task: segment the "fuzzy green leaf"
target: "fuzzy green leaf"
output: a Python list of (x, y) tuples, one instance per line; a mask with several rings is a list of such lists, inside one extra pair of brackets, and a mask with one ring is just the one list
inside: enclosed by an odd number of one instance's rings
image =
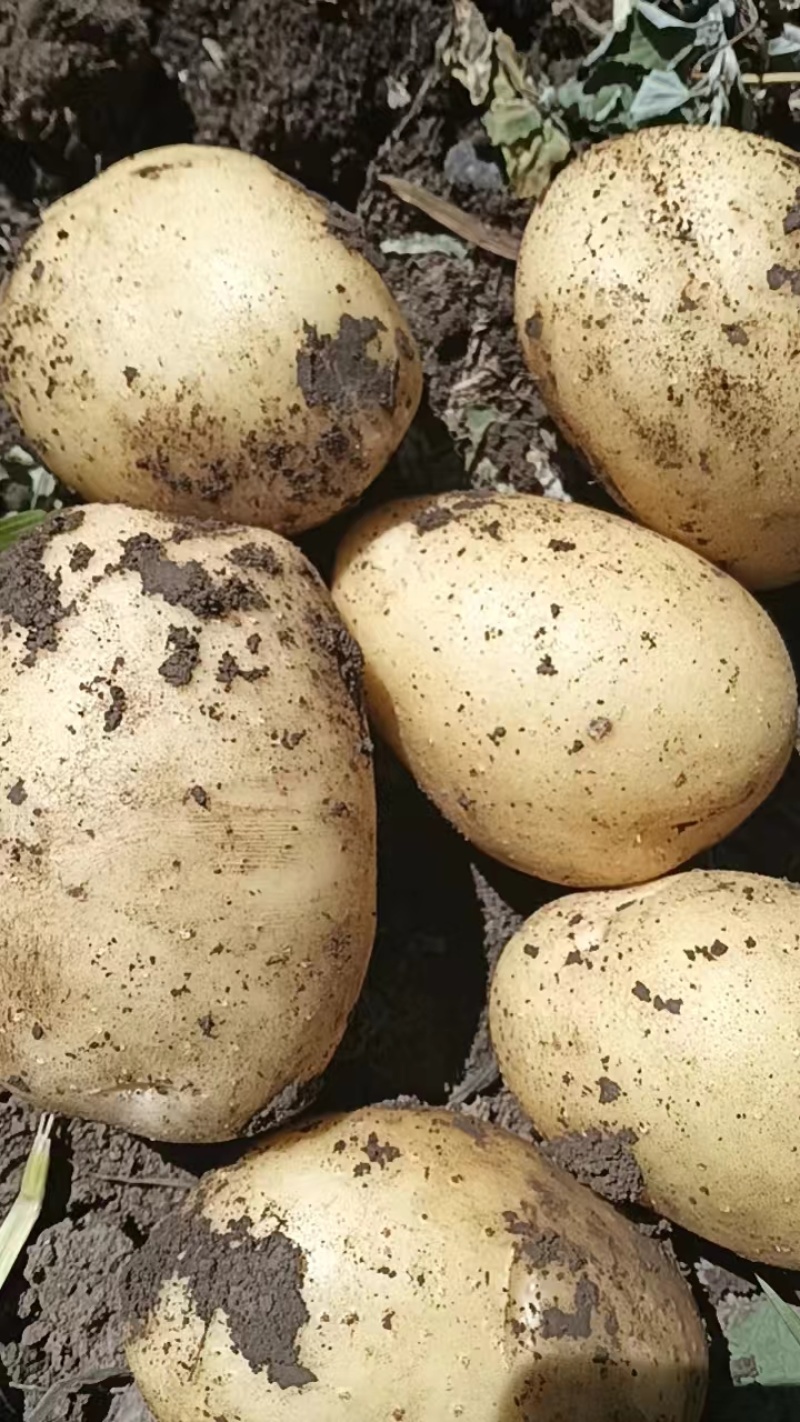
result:
[(637, 127), (665, 117), (692, 100), (691, 92), (676, 73), (668, 70), (652, 72), (646, 75), (631, 104), (629, 112), (631, 122)]
[(768, 1297), (758, 1297), (736, 1301), (736, 1306), (723, 1323), (731, 1357), (731, 1369), (736, 1381), (743, 1385), (758, 1383), (765, 1387), (800, 1387), (800, 1347), (784, 1320)]
[(800, 1347), (800, 1315), (797, 1308), (786, 1303), (766, 1281), (756, 1276), (758, 1283), (794, 1339), (796, 1344)]

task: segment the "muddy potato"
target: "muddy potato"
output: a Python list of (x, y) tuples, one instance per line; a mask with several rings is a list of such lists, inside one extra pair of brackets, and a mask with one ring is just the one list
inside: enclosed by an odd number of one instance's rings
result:
[(0, 299), (0, 379), (5, 397), (50, 470), (87, 498), (268, 527), (292, 534), (324, 521), (357, 497), (383, 467), (410, 423), (421, 391), (420, 363), (404, 319), (376, 271), (348, 242), (326, 206), (262, 160), (238, 151), (202, 146), (174, 146), (127, 158), (50, 207), (25, 246)]
[(609, 1133), (629, 1132), (647, 1196), (656, 1210), (736, 1253), (793, 1269), (800, 1267), (798, 1160), (800, 1141), (796, 1104), (800, 1098), (800, 888), (784, 881), (740, 872), (692, 871), (638, 889), (567, 896), (537, 912), (507, 944), (495, 972), (490, 1001), (491, 1032), (503, 1078), (546, 1136), (559, 1136), (597, 1126)]
[(369, 1108), (273, 1138), (233, 1167), (208, 1176), (182, 1209), (162, 1222), (134, 1261), (128, 1291), (130, 1367), (158, 1422), (202, 1422), (217, 1416), (232, 1422), (391, 1422), (391, 1418), (419, 1422), (564, 1422), (579, 1415), (583, 1422), (696, 1422), (702, 1409), (706, 1366), (704, 1334), (687, 1288), (661, 1251), (618, 1215), (516, 1137), (480, 1122), (439, 1111)]
[(612, 495), (646, 524), (698, 550), (753, 587), (770, 587), (800, 579), (800, 428), (795, 416), (800, 278), (800, 164), (797, 153), (767, 139), (726, 127), (677, 125), (650, 128), (595, 146), (563, 171), (529, 221), (519, 258), (516, 306), (520, 339), (545, 400), (568, 439), (581, 448)]
[(319, 579), (301, 554), (277, 534), (234, 527), (180, 524), (118, 506), (95, 505), (56, 516), (0, 556), (0, 1080), (39, 1108), (107, 1121), (151, 1138), (208, 1141), (234, 1135), (262, 1108), (280, 1117), (328, 1062), (360, 989), (372, 944), (375, 885), (373, 780), (359, 697), (359, 661)]
[(365, 655), (368, 702), (376, 725), (442, 812), (465, 836), (491, 855), (519, 869), (568, 886), (603, 886), (641, 881), (668, 871), (723, 837), (746, 817), (776, 783), (791, 752), (795, 728), (796, 689), (787, 653), (773, 625), (745, 589), (692, 552), (612, 515), (535, 497), (457, 494), (391, 504), (364, 518), (348, 535), (338, 555), (334, 599)]

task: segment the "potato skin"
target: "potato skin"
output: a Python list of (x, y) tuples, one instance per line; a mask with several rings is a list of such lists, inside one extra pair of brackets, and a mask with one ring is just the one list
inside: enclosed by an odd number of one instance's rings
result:
[(797, 1173), (800, 1137), (794, 1105), (800, 1098), (797, 1024), (800, 1019), (800, 888), (784, 881), (741, 872), (697, 870), (632, 890), (567, 896), (537, 912), (510, 940), (497, 964), (490, 996), (490, 1030), (503, 1077), (545, 1136), (558, 1136), (595, 1126), (611, 1132), (630, 1130), (639, 1138), (633, 1146), (652, 1206), (687, 1228), (739, 1254), (788, 1268), (800, 1268)]
[(564, 170), (529, 220), (517, 268), (516, 317), (523, 350), (550, 410), (568, 439), (582, 450), (611, 494), (646, 524), (696, 549), (752, 587), (772, 587), (800, 579), (800, 434), (795, 416), (798, 302), (800, 287), (800, 164), (796, 153), (772, 141), (727, 127), (668, 125), (642, 130), (595, 146)]
[(175, 514), (243, 522), (294, 534), (323, 522), (356, 498), (384, 466), (411, 421), (421, 394), (421, 367), (407, 324), (378, 274), (359, 252), (344, 245), (326, 205), (257, 157), (217, 147), (176, 145), (123, 160), (49, 208), (24, 250), (0, 297), (0, 377), (6, 398), (51, 471), (89, 500), (116, 501)]
[(339, 1419), (486, 1422), (567, 1422), (578, 1396), (585, 1422), (637, 1417), (638, 1422), (696, 1422), (702, 1409), (706, 1366), (704, 1334), (687, 1287), (660, 1251), (607, 1206), (543, 1159), (533, 1147), (499, 1129), (442, 1111), (369, 1108), (275, 1137), (233, 1167), (207, 1177), (184, 1208), (162, 1223), (136, 1258), (128, 1298), (133, 1317), (127, 1352), (136, 1379), (158, 1422), (200, 1422), (219, 1415), (232, 1422), (335, 1422)]
[(320, 1074), (338, 1042), (361, 986), (374, 935), (375, 866), (373, 770), (358, 700), (359, 660), (316, 573), (297, 549), (275, 534), (236, 527), (181, 524), (118, 506), (97, 505), (59, 515), (0, 556), (0, 995), (0, 1076), (5, 1086), (42, 1109), (103, 1120), (155, 1139), (198, 1141), (233, 1137), (258, 1110), (282, 1111), (285, 1097)]
[(561, 884), (592, 887), (638, 882), (665, 873), (720, 839), (748, 816), (778, 780), (791, 752), (795, 733), (796, 693), (789, 657), (773, 625), (744, 588), (693, 553), (612, 515), (527, 495), (466, 495), (462, 493), (393, 504), (367, 516), (347, 535), (338, 555), (333, 592), (339, 610), (365, 654), (368, 703), (376, 725), (442, 812), (467, 838), (504, 863)]

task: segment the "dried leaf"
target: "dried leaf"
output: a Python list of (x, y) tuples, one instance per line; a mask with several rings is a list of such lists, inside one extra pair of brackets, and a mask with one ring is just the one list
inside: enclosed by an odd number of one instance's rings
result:
[(496, 229), (467, 213), (453, 204), (404, 179), (389, 174), (380, 174), (380, 181), (406, 203), (425, 213), (430, 218), (468, 242), (500, 256), (515, 262), (519, 252), (520, 238), (512, 234)]
[(481, 13), (471, 0), (453, 0), (453, 15), (451, 30), (442, 52), (443, 62), (455, 78), (466, 88), (475, 107), (481, 107), (489, 98), (493, 67), (494, 47), (494, 37)]

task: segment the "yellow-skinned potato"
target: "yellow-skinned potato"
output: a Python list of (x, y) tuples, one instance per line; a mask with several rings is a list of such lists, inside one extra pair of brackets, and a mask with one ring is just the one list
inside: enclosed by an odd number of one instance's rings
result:
[(580, 447), (611, 494), (648, 525), (702, 552), (752, 587), (771, 587), (800, 579), (800, 428), (795, 416), (800, 280), (800, 160), (796, 153), (772, 141), (728, 127), (679, 125), (648, 128), (595, 146), (563, 171), (529, 221), (519, 259), (516, 303), (518, 328), (525, 354), (553, 415), (570, 441)]
[(364, 517), (348, 534), (339, 552), (334, 582), (334, 600), (365, 655), (367, 699), (375, 724), (442, 812), (466, 837), (492, 856), (528, 873), (571, 886), (606, 886), (642, 881), (668, 871), (723, 837), (748, 815), (776, 783), (790, 755), (795, 734), (796, 692), (788, 655), (773, 624), (743, 587), (689, 550), (612, 515), (527, 495), (459, 495), (396, 502)]
[(237, 521), (293, 534), (322, 522), (358, 497), (388, 460), (409, 425), (422, 391), (420, 363), (406, 323), (376, 270), (339, 236), (327, 206), (261, 160), (233, 149), (177, 145), (127, 158), (51, 206), (26, 244), (0, 298), (0, 379), (5, 397), (51, 471), (90, 500), (116, 501), (176, 514)]
[(254, 1113), (281, 1105), (320, 1073), (336, 1047), (360, 988), (373, 941), (375, 888), (374, 795), (369, 746), (359, 705), (359, 658), (315, 572), (295, 547), (271, 532), (183, 523), (117, 506), (95, 505), (56, 516), (0, 557), (0, 1080), (36, 1107), (106, 1121), (151, 1138), (209, 1141), (236, 1135)]
[(800, 1134), (796, 1106), (800, 1098), (800, 888), (780, 880), (740, 872), (692, 871), (636, 889), (568, 896), (538, 911), (509, 941), (496, 968), (490, 998), (490, 1030), (503, 1077), (545, 1136), (561, 1136), (595, 1126), (612, 1133), (627, 1131), (652, 1207), (691, 1230), (739, 1254), (788, 1268), (800, 1268)]
[(160, 1224), (134, 1262), (128, 1291), (130, 1367), (158, 1422), (266, 1422), (562, 1422), (579, 1417), (582, 1422), (697, 1422), (702, 1408), (706, 1365), (704, 1334), (687, 1287), (656, 1245), (527, 1145), (504, 1131), (440, 1111), (369, 1108), (273, 1138), (233, 1167), (208, 1176), (181, 1209)]

